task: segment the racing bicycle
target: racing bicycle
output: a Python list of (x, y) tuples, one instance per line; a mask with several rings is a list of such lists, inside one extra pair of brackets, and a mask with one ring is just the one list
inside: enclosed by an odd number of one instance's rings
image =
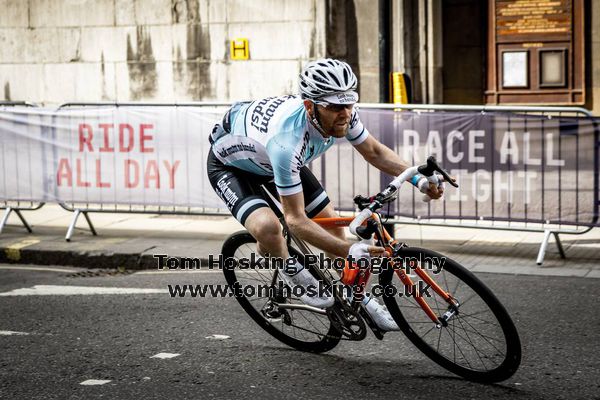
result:
[[(302, 351), (321, 353), (332, 349), (342, 340), (358, 341), (365, 338), (369, 330), (379, 339), (393, 336), (398, 333), (381, 331), (367, 313), (361, 300), (363, 295), (370, 290), (378, 289), (391, 315), (400, 329), (416, 347), (437, 364), (458, 375), (470, 380), (489, 383), (506, 380), (516, 372), (521, 362), (521, 345), (517, 330), (506, 309), (490, 289), (472, 273), (455, 261), (437, 252), (423, 248), (413, 247), (392, 238), (384, 228), (379, 210), (396, 199), (401, 185), (418, 174), (425, 175), (430, 182), (437, 183), (443, 180), (459, 187), (439, 165), (433, 157), (429, 157), (426, 164), (409, 168), (389, 184), (382, 192), (370, 197), (356, 196), (354, 202), (360, 211), (355, 217), (317, 218), (312, 219), (324, 228), (348, 226), (351, 232), (363, 240), (374, 239), (377, 246), (384, 247), (388, 256), (380, 260), (381, 268), (376, 274), (372, 268), (358, 268), (351, 283), (353, 290), (350, 295), (340, 290), (331, 290), (336, 302), (325, 310), (306, 305), (281, 288), (280, 268), (245, 268), (239, 261), (257, 255), (256, 241), (246, 230), (235, 233), (224, 242), (222, 250), (223, 259), (233, 260), (223, 270), (228, 284), (233, 288), (261, 284), (272, 289), (259, 296), (236, 292), (237, 301), (253, 320), (267, 332), (285, 344)], [(321, 282), (332, 287), (340, 283), (338, 273), (305, 260), (316, 255), (306, 243), (293, 235), (286, 227), (282, 213), (270, 199), (271, 206), (280, 217), (290, 256), (294, 257)], [(378, 274), (378, 283), (373, 284), (369, 278)]]

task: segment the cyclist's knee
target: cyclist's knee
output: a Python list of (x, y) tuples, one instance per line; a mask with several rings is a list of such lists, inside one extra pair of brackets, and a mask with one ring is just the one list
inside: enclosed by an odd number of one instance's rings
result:
[(245, 227), (259, 242), (266, 243), (270, 242), (274, 243), (284, 240), (282, 234), (281, 226), (278, 219), (272, 211), (272, 210), (265, 208), (261, 208), (252, 213), (245, 222)]
[(264, 243), (274, 243), (285, 242), (282, 234), (281, 227), (278, 223), (268, 223), (262, 225), (256, 226), (254, 230), (250, 232), (259, 242)]

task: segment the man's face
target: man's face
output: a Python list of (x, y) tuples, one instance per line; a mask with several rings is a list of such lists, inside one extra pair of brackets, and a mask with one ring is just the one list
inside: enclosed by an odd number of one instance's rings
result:
[[(329, 104), (325, 106), (318, 104), (311, 103), (312, 106), (317, 108), (320, 122), (322, 127), (326, 134), (337, 138), (341, 138), (345, 136), (347, 132), (351, 118), (353, 106), (352, 104), (343, 105), (333, 104)], [(312, 116), (315, 109), (308, 109)]]

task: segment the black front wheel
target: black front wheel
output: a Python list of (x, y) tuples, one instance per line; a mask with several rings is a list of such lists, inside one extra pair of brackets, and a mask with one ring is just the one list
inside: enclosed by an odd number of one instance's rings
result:
[[(253, 320), (267, 332), (285, 344), (302, 351), (321, 353), (333, 349), (339, 342), (341, 338), (340, 334), (334, 327), (327, 316), (304, 310), (296, 309), (278, 309), (273, 303), (303, 304), (300, 300), (294, 297), (278, 297), (276, 292), (274, 297), (265, 291), (256, 290), (253, 296), (236, 296), (237, 301)], [(250, 259), (252, 254), (258, 255), (255, 239), (246, 231), (241, 231), (230, 236), (225, 242), (222, 249), (223, 259), (233, 259), (232, 267), (223, 269), (227, 283), (232, 287), (269, 287), (278, 279), (272, 275), (279, 272), (272, 269), (253, 269), (243, 268), (239, 262), (243, 258)], [(303, 265), (304, 257), (292, 247), (288, 248), (290, 256), (296, 256), (299, 262)]]
[[(448, 370), (470, 380), (482, 382), (497, 382), (505, 380), (512, 376), (519, 367), (521, 359), (521, 345), (517, 330), (505, 308), (487, 286), (466, 269), (456, 262), (436, 252), (418, 248), (403, 248), (397, 257), (403, 261), (395, 266), (407, 271), (418, 265), (427, 271), (428, 275), (446, 292), (450, 294), (458, 303), (458, 307), (453, 307), (425, 284), (421, 282), (424, 298), (436, 315), (442, 318), (437, 325), (426, 315), (413, 296), (404, 296), (404, 285), (400, 280), (398, 271), (388, 267), (380, 276), (380, 284), (384, 287), (390, 287), (384, 299), (389, 311), (400, 328), (416, 347), (437, 363)], [(418, 287), (420, 279), (413, 270), (408, 276)], [(433, 273), (434, 269), (439, 269), (441, 264), (441, 271)]]

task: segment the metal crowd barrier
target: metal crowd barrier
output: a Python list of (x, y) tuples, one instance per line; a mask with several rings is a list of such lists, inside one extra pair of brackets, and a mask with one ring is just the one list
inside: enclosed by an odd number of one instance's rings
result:
[[(15, 213), (23, 225), (29, 233), (33, 232), (31, 227), (20, 211), (31, 211), (40, 209), (46, 203), (14, 199), (16, 200), (9, 200), (5, 199), (5, 200), (0, 201), (0, 210), (5, 210), (1, 219), (0, 220), (0, 232), (1, 234), (8, 221), (9, 216), (13, 212)], [(20, 101), (0, 101), (0, 107), (37, 107), (35, 103)]]
[[(550, 237), (554, 237), (561, 256), (566, 257), (558, 234), (583, 234), (598, 225), (599, 162), (598, 145), (600, 141), (598, 127), (594, 121), (594, 135), (596, 145), (594, 149), (594, 202), (593, 219), (589, 221), (551, 221), (544, 218), (527, 218), (517, 221), (510, 218), (495, 217), (489, 218), (476, 215), (461, 215), (457, 216), (424, 214), (396, 214), (387, 222), (391, 224), (411, 224), (435, 226), (539, 232), (544, 232), (544, 238), (540, 246), (537, 259), (538, 264), (542, 264)], [(417, 113), (438, 112), (478, 112), (484, 114), (488, 112), (496, 112), (517, 113), (521, 115), (541, 115), (548, 118), (572, 116), (591, 118), (591, 113), (584, 108), (568, 107), (491, 106), (419, 105), (360, 104), (361, 109), (379, 109), (412, 111)], [(230, 215), (223, 209), (211, 209), (199, 207), (173, 207), (142, 205), (75, 203), (60, 203), (61, 207), (74, 213), (65, 238), (70, 241), (79, 216), (83, 214), (93, 234), (97, 234), (87, 213), (141, 213), (162, 214), (215, 215), (219, 216)], [(220, 110), (230, 105), (230, 103), (213, 102), (199, 102), (172, 104), (160, 103), (130, 103), (103, 102), (99, 103), (67, 103), (60, 106), (59, 110), (68, 107), (105, 106), (122, 107), (132, 106), (173, 107), (214, 107)], [(339, 207), (335, 207), (341, 211), (350, 211)], [(337, 180), (342, 179), (338, 174)]]
[[(492, 216), (467, 215), (449, 216), (444, 214), (432, 215), (429, 206), (427, 214), (417, 216), (414, 212), (403, 216), (408, 218), (398, 219), (399, 215), (387, 222), (391, 224), (411, 224), (437, 226), (537, 232), (543, 232), (544, 236), (539, 249), (536, 263), (542, 265), (550, 237), (554, 237), (560, 256), (565, 259), (565, 253), (558, 234), (583, 234), (599, 226), (599, 200), (600, 186), (599, 173), (600, 169), (599, 162), (600, 131), (597, 124), (592, 115), (587, 109), (578, 107), (546, 107), (524, 106), (473, 106), (451, 105), (399, 105), (361, 104), (361, 108), (410, 111), (419, 113), (436, 112), (478, 112), (482, 114), (489, 112), (518, 113), (517, 117), (525, 115), (535, 115), (550, 118), (575, 117), (589, 119), (594, 131), (594, 152), (593, 205), (592, 218), (587, 221), (580, 221), (577, 214), (575, 221), (554, 220), (545, 216), (544, 205), (544, 199), (546, 192), (544, 185), (544, 178), (545, 170), (542, 169), (542, 215), (537, 217), (528, 217), (520, 219), (495, 217), (492, 204)], [(576, 201), (579, 205), (579, 179), (575, 180)], [(562, 195), (561, 178), (561, 172), (559, 172), (559, 184), (558, 195), (560, 204)], [(510, 204), (506, 202), (507, 213), (510, 217)], [(576, 172), (579, 177), (579, 161)], [(576, 140), (578, 151), (579, 149), (579, 139)], [(495, 196), (492, 187), (491, 199)], [(561, 148), (559, 144), (559, 153)]]
[[(231, 214), (226, 210), (201, 207), (160, 206), (125, 204), (115, 204), (111, 205), (105, 204), (83, 203), (69, 203), (63, 202), (58, 204), (64, 209), (74, 213), (65, 237), (66, 241), (70, 241), (72, 237), (75, 227), (80, 215), (83, 215), (93, 235), (98, 235), (88, 214), (89, 213), (121, 213), (144, 214), (174, 215), (221, 216), (227, 216)], [(119, 102), (100, 102), (94, 103), (70, 102), (59, 105), (58, 110), (68, 107), (96, 107), (100, 106), (121, 107), (141, 106), (156, 107), (213, 107), (216, 109), (222, 109), (224, 113), (227, 107), (231, 106), (231, 103), (219, 102), (200, 102), (170, 103)]]

